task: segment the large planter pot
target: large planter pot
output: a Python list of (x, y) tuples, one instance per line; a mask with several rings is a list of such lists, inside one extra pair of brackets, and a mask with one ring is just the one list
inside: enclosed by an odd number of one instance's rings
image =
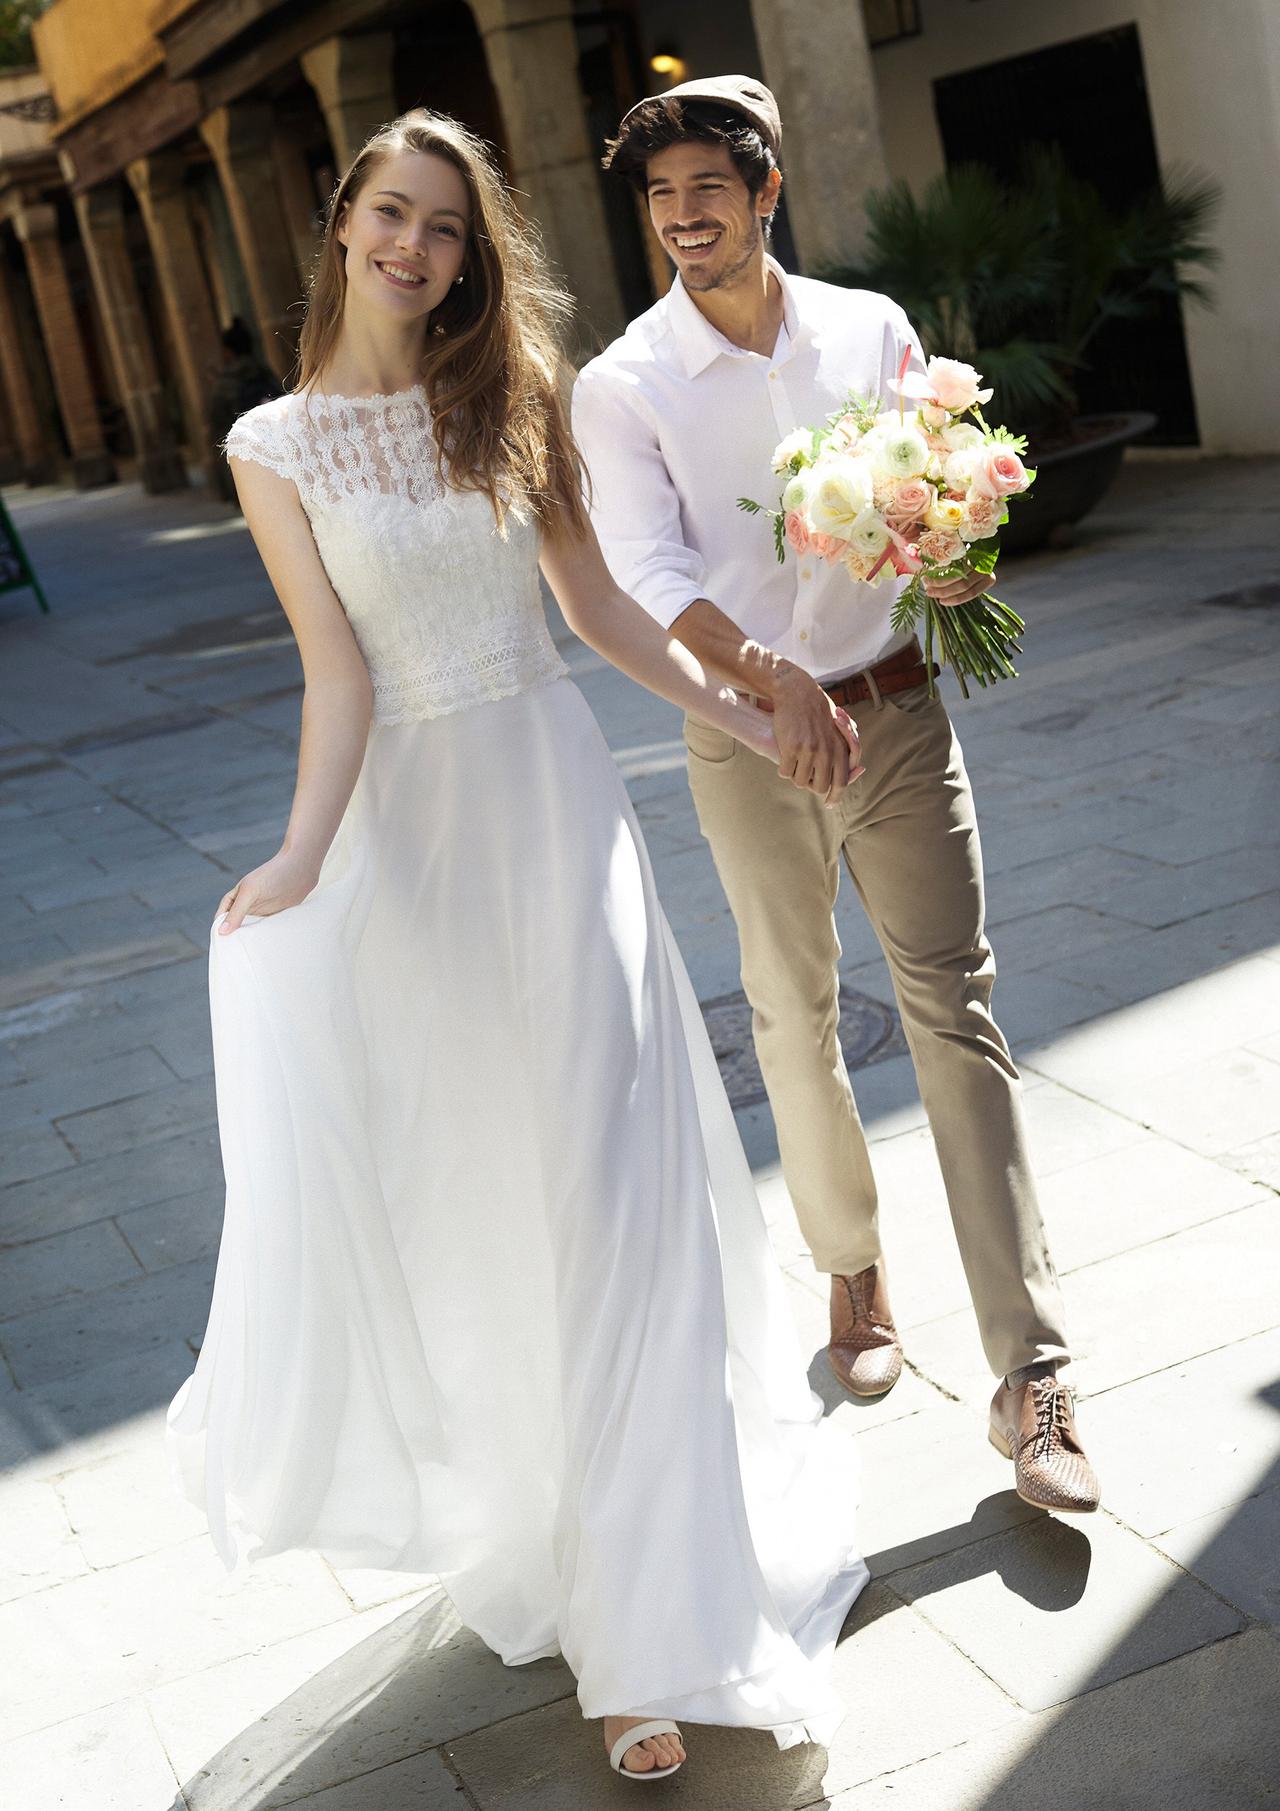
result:
[(1000, 533), (1001, 553), (1018, 553), (1041, 547), (1052, 540), (1061, 543), (1069, 537), (1070, 526), (1083, 518), (1106, 494), (1118, 474), (1126, 445), (1148, 431), (1155, 424), (1156, 416), (1146, 411), (1080, 417), (1073, 424), (1073, 438), (1068, 444), (1054, 444), (1040, 452), (1032, 442), (1026, 459), (1038, 472), (1031, 495), (1014, 501), (1007, 523)]

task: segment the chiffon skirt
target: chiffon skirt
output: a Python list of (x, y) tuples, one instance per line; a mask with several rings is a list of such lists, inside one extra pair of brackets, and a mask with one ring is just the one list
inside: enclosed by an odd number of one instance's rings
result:
[(306, 1547), (342, 1564), (438, 1573), (462, 1620), (510, 1665), (561, 1652), (576, 1675), (584, 1715), (630, 1713), (772, 1729), (781, 1745), (828, 1738), (840, 1715), (828, 1668), (838, 1628), (868, 1575), (853, 1546), (856, 1487), (849, 1436), (825, 1421), (811, 1392), (754, 1190), (695, 999), (659, 906), (641, 834), (598, 727), (573, 683), (564, 680), (435, 720), (373, 728), (359, 783), (316, 890), (302, 905), (211, 941), (211, 997), (227, 1209), (209, 1323), (197, 1366), (169, 1409), (168, 1446), (182, 1492), (203, 1508), (225, 1563)]

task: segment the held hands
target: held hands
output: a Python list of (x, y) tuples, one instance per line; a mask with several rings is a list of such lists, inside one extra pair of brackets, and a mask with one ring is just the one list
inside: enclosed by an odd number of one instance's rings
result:
[(925, 591), (936, 602), (946, 607), (953, 607), (970, 601), (994, 587), (994, 574), (973, 573), (950, 578), (927, 578), (923, 581)]
[(811, 677), (798, 668), (788, 666), (775, 680), (772, 708), (772, 722), (779, 772), (799, 789), (812, 791), (829, 806), (836, 805), (846, 786), (863, 774), (856, 726)]
[(313, 862), (293, 852), (282, 850), (268, 861), (244, 877), (219, 902), (218, 913), (227, 915), (219, 926), (219, 934), (225, 936), (238, 929), (246, 915), (271, 916), (300, 903), (315, 887), (319, 871)]

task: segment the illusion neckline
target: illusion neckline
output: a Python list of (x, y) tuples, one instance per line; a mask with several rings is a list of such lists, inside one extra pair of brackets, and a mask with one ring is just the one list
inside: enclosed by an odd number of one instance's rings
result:
[(408, 388), (393, 392), (377, 392), (362, 396), (353, 395), (331, 390), (310, 389), (290, 392), (291, 396), (306, 400), (312, 397), (323, 402), (383, 407), (413, 400), (425, 399), (425, 385), (419, 381)]

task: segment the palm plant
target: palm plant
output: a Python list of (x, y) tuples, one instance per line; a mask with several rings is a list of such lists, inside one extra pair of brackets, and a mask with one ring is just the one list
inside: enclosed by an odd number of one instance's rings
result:
[(1176, 171), (1124, 213), (1112, 213), (1095, 188), (1070, 173), (1058, 147), (1035, 147), (1025, 159), (1019, 181), (1008, 184), (980, 165), (962, 166), (932, 179), (918, 200), (903, 180), (867, 195), (868, 251), (864, 264), (824, 272), (830, 281), (893, 295), (916, 323), (927, 351), (961, 358), (976, 365), (1000, 395), (1002, 411), (1029, 428), (1057, 425), (1076, 413), (1075, 381), (1100, 330), (1111, 321), (1139, 319), (1171, 295), (1209, 307), (1213, 296), (1203, 276), (1220, 258), (1205, 236), (1221, 199), (1217, 183), (1193, 173)]

